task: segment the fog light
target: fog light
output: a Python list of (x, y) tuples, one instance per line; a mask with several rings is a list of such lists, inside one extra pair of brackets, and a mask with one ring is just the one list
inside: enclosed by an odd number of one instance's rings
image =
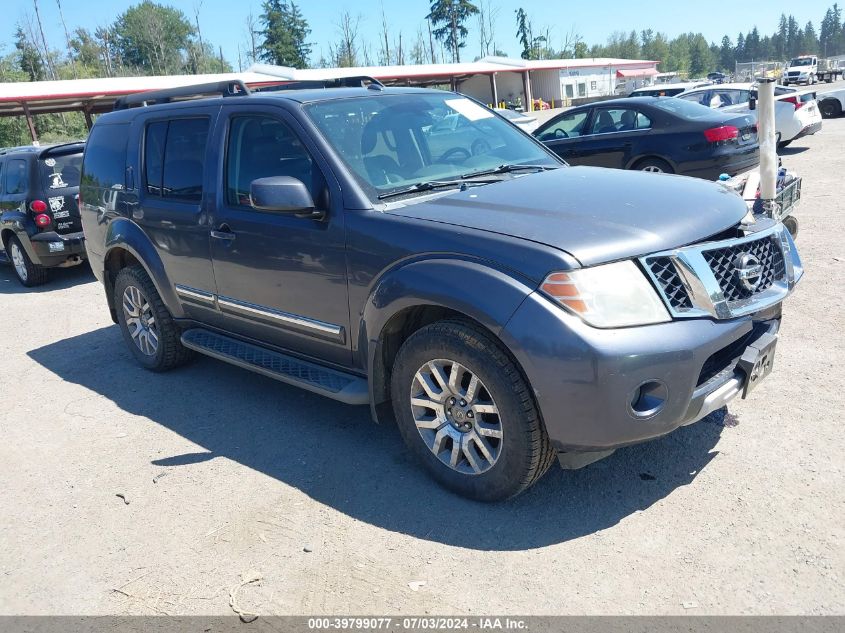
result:
[(643, 383), (634, 390), (629, 400), (629, 412), (635, 417), (639, 419), (644, 419), (652, 417), (662, 410), (668, 397), (668, 389), (664, 383), (656, 380), (652, 380)]

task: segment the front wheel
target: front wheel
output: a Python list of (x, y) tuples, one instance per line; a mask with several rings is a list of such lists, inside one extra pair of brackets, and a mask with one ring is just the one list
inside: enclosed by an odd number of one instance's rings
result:
[(145, 270), (140, 266), (133, 266), (122, 269), (116, 277), (114, 291), (114, 303), (118, 313), (118, 321), (125, 341), (136, 360), (144, 367), (153, 371), (164, 371), (185, 363), (193, 356), (193, 352), (181, 345), (181, 333)]
[(13, 266), (16, 276), (22, 285), (26, 287), (31, 287), (43, 284), (48, 280), (47, 269), (40, 265), (36, 264), (31, 260), (19, 239), (16, 235), (11, 235), (8, 239), (6, 245), (7, 255)]
[(514, 362), (500, 344), (481, 329), (463, 321), (441, 321), (420, 329), (405, 342), (399, 352), (392, 373), (391, 388), (394, 411), (404, 442), (434, 478), (445, 487), (461, 495), (483, 501), (496, 501), (515, 496), (537, 481), (549, 468), (555, 455), (543, 426), (530, 389)]

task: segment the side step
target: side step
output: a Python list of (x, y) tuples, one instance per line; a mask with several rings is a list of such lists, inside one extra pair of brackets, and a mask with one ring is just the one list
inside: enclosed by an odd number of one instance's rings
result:
[(369, 404), (368, 382), (363, 378), (325, 367), (201, 328), (193, 328), (185, 331), (181, 337), (182, 344), (186, 347), (215, 358), (348, 404), (359, 405)]

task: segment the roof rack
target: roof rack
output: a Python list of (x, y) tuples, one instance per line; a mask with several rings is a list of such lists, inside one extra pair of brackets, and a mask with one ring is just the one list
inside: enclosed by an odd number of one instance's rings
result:
[(363, 87), (384, 88), (384, 85), (378, 80), (369, 76), (362, 75), (355, 76), (308, 80), (293, 80), (282, 83), (254, 88), (252, 92), (262, 92), (288, 90), (313, 89), (323, 89), (349, 87)]
[(120, 98), (115, 101), (114, 110), (124, 110), (136, 106), (141, 106), (171, 102), (175, 100), (196, 98), (206, 96), (217, 95), (225, 97), (250, 95), (250, 89), (240, 80), (229, 80), (220, 82), (183, 86), (161, 90), (142, 92), (129, 95)]

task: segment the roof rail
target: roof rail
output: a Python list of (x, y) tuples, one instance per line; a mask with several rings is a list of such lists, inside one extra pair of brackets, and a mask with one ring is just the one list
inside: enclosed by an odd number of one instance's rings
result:
[(134, 106), (164, 103), (168, 103), (174, 100), (195, 98), (206, 96), (217, 95), (225, 97), (234, 96), (241, 96), (250, 94), (249, 88), (240, 80), (225, 81), (203, 84), (198, 84), (137, 93), (121, 97), (115, 101), (114, 110), (125, 110)]
[(369, 76), (361, 75), (356, 76), (329, 78), (325, 79), (293, 80), (282, 83), (254, 88), (252, 92), (262, 92), (288, 90), (311, 89), (323, 89), (349, 87), (367, 87), (372, 86), (378, 88), (384, 88), (384, 85), (378, 80)]

